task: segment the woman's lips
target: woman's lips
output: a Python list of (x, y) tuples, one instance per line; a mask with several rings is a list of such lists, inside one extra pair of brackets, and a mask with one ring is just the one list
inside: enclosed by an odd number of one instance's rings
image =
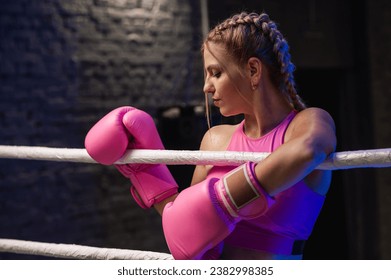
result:
[(221, 104), (221, 99), (213, 99), (213, 102), (215, 106), (219, 106), (220, 102)]

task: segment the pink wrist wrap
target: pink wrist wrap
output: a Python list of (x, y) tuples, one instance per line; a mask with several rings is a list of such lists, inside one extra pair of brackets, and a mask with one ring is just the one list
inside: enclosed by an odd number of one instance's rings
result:
[(233, 170), (224, 176), (215, 186), (216, 198), (230, 219), (236, 222), (243, 219), (252, 219), (257, 217), (264, 213), (273, 203), (273, 198), (268, 195), (256, 178), (254, 171), (256, 164), (252, 162), (248, 162)]

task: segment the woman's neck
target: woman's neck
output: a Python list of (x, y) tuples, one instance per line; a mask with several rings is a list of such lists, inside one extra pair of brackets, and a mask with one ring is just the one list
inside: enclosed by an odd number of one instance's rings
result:
[(293, 109), (290, 105), (282, 95), (281, 93), (277, 92), (272, 93), (268, 92), (268, 94), (259, 94), (255, 95), (253, 102), (253, 106), (252, 113), (244, 114), (245, 120), (244, 127), (244, 131), (246, 135), (252, 138), (258, 138), (266, 134), (280, 124)]

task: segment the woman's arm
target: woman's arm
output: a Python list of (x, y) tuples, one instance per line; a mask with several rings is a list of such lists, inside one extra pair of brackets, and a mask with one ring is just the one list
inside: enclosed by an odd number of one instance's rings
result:
[(207, 176), (207, 167), (204, 165), (198, 165), (197, 167), (196, 165), (193, 175), (192, 180), (190, 186), (191, 184), (191, 186), (200, 182), (204, 180)]
[(316, 108), (310, 108), (300, 112), (293, 120), (289, 126), (285, 136), (285, 142), (269, 156), (257, 165), (255, 169), (257, 179), (269, 195), (274, 195), (288, 188), (304, 178), (314, 170), (314, 168), (324, 161), (329, 154), (335, 151), (336, 141), (334, 121), (326, 111)]

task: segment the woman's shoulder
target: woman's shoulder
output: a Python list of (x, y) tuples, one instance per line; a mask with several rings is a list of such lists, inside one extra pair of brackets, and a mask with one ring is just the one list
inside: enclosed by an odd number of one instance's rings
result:
[(334, 121), (331, 115), (325, 110), (321, 108), (314, 107), (310, 107), (303, 110), (297, 113), (295, 117), (292, 120), (290, 125), (290, 129), (294, 128), (295, 127), (305, 127), (310, 128), (315, 125), (316, 126), (320, 125), (321, 124), (327, 124), (331, 126), (334, 126)]
[(289, 125), (285, 134), (285, 140), (290, 139), (290, 135), (302, 135), (306, 134), (309, 135), (322, 134), (326, 131), (331, 131), (335, 132), (335, 125), (334, 121), (332, 117), (326, 110), (319, 108), (314, 107), (310, 107), (298, 112)]
[[(209, 129), (204, 135), (201, 143), (200, 150), (209, 151), (222, 151), (226, 150), (230, 142), (232, 136), (234, 132), (238, 125), (217, 125)], [(205, 179), (208, 173), (213, 166), (211, 165), (197, 165), (194, 172), (192, 181), (192, 185), (196, 183), (200, 182)]]
[(336, 130), (334, 121), (332, 117), (326, 110), (320, 108), (313, 107), (307, 108), (297, 113), (295, 117), (293, 118), (286, 131), (285, 136), (285, 140), (297, 137), (301, 137), (317, 135), (333, 134), (334, 136)]
[(200, 149), (203, 150), (213, 150), (211, 151), (225, 150), (228, 146), (232, 136), (238, 125), (234, 125), (222, 124), (224, 125), (219, 125), (211, 127), (205, 134), (202, 140)]
[(309, 121), (313, 120), (314, 121), (322, 119), (325, 120), (330, 120), (331, 122), (332, 118), (331, 115), (325, 110), (321, 108), (315, 107), (309, 107), (297, 113), (295, 118), (294, 119), (295, 121), (299, 121), (304, 120)]

